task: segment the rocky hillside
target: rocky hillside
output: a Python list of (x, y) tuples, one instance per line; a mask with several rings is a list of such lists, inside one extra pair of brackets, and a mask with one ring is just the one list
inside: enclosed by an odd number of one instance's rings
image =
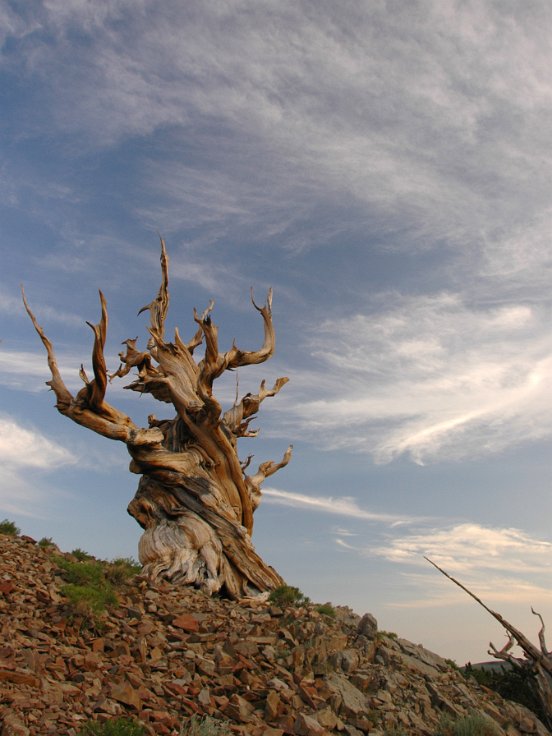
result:
[(434, 735), (446, 715), (450, 724), (474, 713), (485, 715), (496, 724), (496, 734), (549, 734), (532, 713), (468, 681), (440, 657), (408, 641), (378, 632), (375, 620), (368, 614), (360, 618), (347, 609), (337, 608), (335, 619), (310, 605), (282, 607), (245, 600), (238, 604), (167, 584), (152, 588), (137, 577), (116, 586), (116, 600), (105, 613), (93, 616), (94, 599), (80, 606), (76, 587), (71, 600), (67, 599), (67, 564), (80, 563), (54, 548), (43, 548), (29, 538), (0, 535), (0, 731), (3, 736), (47, 735), (76, 736), (90, 719), (103, 722), (125, 714), (144, 724), (146, 734), (185, 734), (190, 717), (201, 713), (225, 723), (224, 733), (257, 736), (329, 736)]

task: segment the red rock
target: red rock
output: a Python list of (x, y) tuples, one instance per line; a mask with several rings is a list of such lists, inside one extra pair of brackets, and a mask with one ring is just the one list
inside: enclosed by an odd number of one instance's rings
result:
[(325, 729), (314, 717), (301, 713), (297, 718), (294, 725), (294, 731), (297, 736), (330, 736), (330, 732)]
[(2, 736), (27, 736), (30, 734), (30, 730), (25, 725), (16, 714), (8, 712), (3, 717), (3, 726), (1, 732)]
[(127, 680), (119, 680), (111, 684), (111, 695), (113, 699), (135, 708), (136, 710), (140, 710), (142, 703), (138, 691), (134, 689)]
[(94, 652), (103, 652), (104, 650), (105, 645), (105, 641), (103, 638), (99, 638), (94, 640), (91, 644), (92, 650)]
[(193, 631), (195, 632), (199, 630), (199, 621), (193, 616), (189, 614), (181, 614), (172, 620), (172, 625), (178, 628), (188, 631)]
[(26, 685), (36, 688), (40, 687), (40, 680), (37, 676), (30, 673), (4, 669), (5, 668), (0, 668), (0, 681), (5, 681), (17, 684)]
[(280, 697), (277, 692), (271, 690), (268, 694), (266, 699), (265, 710), (265, 715), (266, 719), (270, 721), (275, 720), (278, 716), (282, 708)]
[(242, 697), (235, 693), (231, 697), (228, 705), (224, 711), (225, 715), (239, 722), (247, 722), (251, 720), (251, 717), (254, 710), (254, 706)]

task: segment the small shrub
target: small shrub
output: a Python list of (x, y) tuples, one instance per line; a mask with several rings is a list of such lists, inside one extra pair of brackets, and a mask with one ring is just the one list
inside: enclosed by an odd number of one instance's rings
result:
[(334, 607), (329, 603), (324, 604), (320, 604), (315, 607), (316, 611), (321, 614), (332, 618), (336, 618), (336, 611)]
[(381, 630), (377, 632), (377, 638), (381, 638), (385, 637), (394, 640), (396, 640), (398, 637), (397, 633), (392, 631)]
[(225, 721), (219, 721), (210, 716), (206, 716), (202, 717), (194, 714), (187, 722), (182, 725), (179, 736), (231, 736), (231, 731), (229, 727), (229, 722)]
[(38, 546), (44, 549), (54, 546), (54, 543), (51, 537), (42, 537), (38, 542)]
[(140, 572), (142, 568), (142, 566), (132, 558), (117, 558), (104, 565), (104, 573), (106, 578), (114, 585), (120, 585)]
[(90, 721), (84, 725), (78, 733), (78, 736), (145, 736), (146, 732), (144, 727), (136, 721), (121, 717), (119, 718), (111, 719), (103, 723), (95, 721)]
[(500, 732), (496, 724), (488, 717), (478, 713), (474, 713), (464, 717), (454, 719), (449, 716), (442, 716), (436, 736), (497, 736)]
[(107, 606), (117, 604), (117, 599), (115, 593), (108, 588), (94, 588), (90, 586), (86, 586), (71, 584), (67, 584), (61, 588), (62, 594), (66, 596), (77, 614), (87, 617), (92, 614), (95, 618), (105, 611)]
[(77, 559), (77, 560), (82, 561), (93, 559), (93, 556), (88, 553), (80, 548), (75, 548), (71, 553), (71, 555)]
[(61, 589), (62, 594), (66, 596), (69, 602), (72, 615), (81, 616), (85, 622), (91, 624), (96, 629), (100, 628), (100, 618), (106, 607), (117, 603), (117, 599), (111, 583), (106, 577), (102, 563), (92, 559), (87, 561), (77, 562), (61, 557), (54, 557), (55, 561), (59, 568), (66, 583)]
[(498, 669), (488, 670), (472, 666), (470, 662), (463, 669), (464, 676), (468, 678), (473, 677), (479, 684), (489, 688), (500, 694), (504, 698), (521, 704), (533, 711), (544, 723), (546, 720), (546, 714), (543, 709), (534, 675), (530, 668), (517, 668), (513, 669), (506, 664)]
[(5, 519), (0, 522), (0, 534), (3, 534), (12, 536), (16, 536), (20, 534), (20, 530), (15, 523), (7, 519)]
[(63, 577), (67, 582), (78, 585), (91, 585), (96, 587), (106, 583), (106, 581), (102, 565), (98, 561), (80, 562), (74, 562), (65, 558), (60, 556), (55, 558), (55, 562), (61, 570)]
[(299, 606), (308, 604), (311, 600), (303, 594), (297, 587), (283, 585), (273, 590), (270, 594), (268, 600), (277, 606), (285, 607), (291, 605)]

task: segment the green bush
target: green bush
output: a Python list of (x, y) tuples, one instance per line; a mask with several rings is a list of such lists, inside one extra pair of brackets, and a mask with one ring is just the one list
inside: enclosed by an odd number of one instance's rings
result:
[(111, 582), (106, 577), (104, 566), (101, 562), (91, 559), (87, 561), (73, 561), (62, 556), (54, 558), (66, 583), (61, 589), (62, 594), (66, 596), (69, 602), (72, 615), (81, 616), (86, 622), (92, 624), (95, 628), (99, 627), (101, 614), (106, 610), (107, 606), (117, 604), (117, 598)]
[(334, 607), (329, 603), (324, 604), (320, 604), (315, 607), (316, 611), (321, 614), (332, 618), (336, 618), (336, 611)]
[(379, 630), (376, 635), (378, 639), (384, 638), (385, 637), (390, 639), (395, 640), (399, 637), (398, 636), (396, 632), (383, 630)]
[(64, 557), (55, 557), (55, 562), (61, 570), (63, 578), (69, 583), (77, 585), (91, 585), (96, 587), (107, 584), (102, 564), (95, 560), (84, 562), (74, 562)]
[(500, 732), (496, 724), (488, 717), (481, 714), (475, 713), (464, 717), (454, 719), (450, 716), (443, 716), (441, 720), (435, 736), (497, 736)]
[(219, 721), (209, 716), (203, 716), (195, 715), (182, 725), (179, 736), (231, 736), (231, 731), (229, 727), (229, 722), (225, 721)]
[(114, 585), (120, 585), (140, 572), (142, 568), (142, 566), (132, 558), (117, 558), (109, 562), (104, 564), (104, 573), (107, 579)]
[(90, 721), (84, 725), (78, 733), (78, 736), (145, 736), (146, 732), (144, 727), (136, 721), (122, 717), (111, 719), (103, 723), (95, 721)]
[(42, 537), (38, 542), (38, 546), (44, 549), (54, 546), (54, 543), (51, 537)]
[(283, 585), (273, 590), (270, 594), (268, 600), (275, 605), (282, 607), (292, 605), (298, 606), (308, 604), (311, 600), (303, 594), (297, 587)]
[(77, 614), (85, 616), (92, 614), (96, 617), (103, 613), (108, 605), (113, 605), (117, 603), (117, 599), (113, 590), (102, 588), (94, 588), (90, 586), (84, 586), (72, 584), (67, 584), (61, 588), (62, 594), (66, 596)]
[(473, 667), (469, 662), (463, 670), (463, 674), (467, 677), (473, 677), (479, 684), (489, 688), (500, 694), (503, 698), (517, 702), (528, 708), (546, 723), (546, 715), (543, 710), (542, 703), (539, 697), (534, 674), (529, 668), (518, 668), (514, 669), (505, 664), (497, 669), (490, 670)]
[(9, 519), (5, 519), (0, 522), (0, 534), (3, 534), (12, 536), (16, 536), (20, 534), (20, 530), (14, 522), (7, 520)]
[(80, 548), (75, 548), (71, 553), (71, 555), (77, 559), (77, 560), (82, 561), (93, 559), (93, 556), (88, 553)]

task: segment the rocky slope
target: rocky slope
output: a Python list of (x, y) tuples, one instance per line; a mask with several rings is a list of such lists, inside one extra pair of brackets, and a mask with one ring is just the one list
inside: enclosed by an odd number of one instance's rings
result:
[(4, 736), (46, 735), (75, 736), (89, 719), (104, 721), (119, 715), (129, 715), (143, 723), (148, 734), (179, 734), (183, 723), (197, 712), (227, 722), (228, 733), (256, 736), (301, 736), (410, 734), (424, 736), (434, 735), (444, 713), (458, 718), (474, 712), (485, 714), (497, 724), (497, 733), (512, 736), (549, 733), (529, 711), (471, 683), (438, 656), (417, 645), (379, 633), (374, 619), (368, 614), (361, 618), (347, 609), (338, 609), (335, 620), (316, 611), (313, 606), (281, 608), (245, 601), (239, 604), (168, 585), (150, 587), (138, 577), (118, 588), (118, 603), (105, 615), (98, 629), (87, 628), (87, 621), (74, 614), (60, 590), (64, 583), (53, 550), (43, 549), (29, 538), (0, 535), (0, 733)]

